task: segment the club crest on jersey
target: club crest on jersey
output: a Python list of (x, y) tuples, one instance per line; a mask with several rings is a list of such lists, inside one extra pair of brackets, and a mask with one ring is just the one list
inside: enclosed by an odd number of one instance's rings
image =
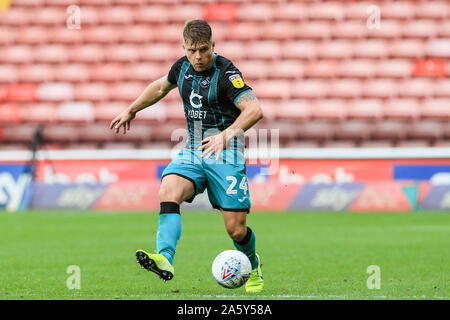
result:
[(195, 108), (199, 108), (202, 107), (202, 100), (200, 100), (204, 97), (200, 95), (195, 93), (194, 90), (192, 90), (190, 96), (190, 102), (191, 106)]
[(205, 79), (200, 82), (200, 86), (203, 88), (207, 88), (210, 84), (210, 77), (206, 77)]
[(229, 77), (229, 79), (232, 83), (235, 88), (242, 88), (244, 86), (244, 82), (242, 78), (239, 74), (234, 74)]

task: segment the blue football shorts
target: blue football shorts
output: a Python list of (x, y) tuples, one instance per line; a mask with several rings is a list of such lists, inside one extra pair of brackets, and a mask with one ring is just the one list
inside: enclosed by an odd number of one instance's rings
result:
[(244, 155), (241, 151), (224, 150), (219, 160), (215, 160), (215, 153), (208, 160), (201, 157), (202, 151), (183, 148), (164, 170), (162, 174), (162, 178), (167, 175), (173, 174), (181, 176), (189, 180), (194, 184), (195, 192), (194, 196), (186, 202), (192, 202), (196, 195), (203, 193), (206, 188), (209, 200), (213, 208), (226, 211), (244, 211), (249, 212), (251, 205), (246, 172), (246, 167)]

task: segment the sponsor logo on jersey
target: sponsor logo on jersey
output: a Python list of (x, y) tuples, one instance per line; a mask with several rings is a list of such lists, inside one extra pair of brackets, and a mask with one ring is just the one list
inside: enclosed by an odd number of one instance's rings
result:
[(200, 86), (203, 88), (207, 88), (210, 84), (210, 77), (206, 77), (205, 79), (200, 82)]
[(238, 74), (234, 74), (229, 77), (229, 79), (232, 83), (235, 88), (242, 88), (244, 86), (244, 82), (240, 75)]
[(190, 96), (190, 102), (191, 106), (195, 108), (199, 108), (202, 107), (202, 100), (200, 100), (204, 97), (200, 95), (195, 93), (194, 90), (192, 90)]

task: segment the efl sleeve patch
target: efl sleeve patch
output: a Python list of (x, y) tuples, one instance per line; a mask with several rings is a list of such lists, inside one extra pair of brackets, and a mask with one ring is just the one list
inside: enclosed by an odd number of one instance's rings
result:
[(240, 88), (244, 87), (244, 82), (242, 78), (239, 74), (235, 74), (230, 76), (229, 75), (229, 79), (235, 88)]

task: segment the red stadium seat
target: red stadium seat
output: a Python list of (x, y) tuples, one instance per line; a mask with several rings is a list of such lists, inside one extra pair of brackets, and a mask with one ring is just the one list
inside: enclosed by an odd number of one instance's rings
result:
[(288, 41), (280, 45), (280, 49), (282, 58), (287, 59), (297, 59), (301, 60), (306, 59), (314, 59), (317, 55), (317, 48), (314, 41)]
[(394, 119), (398, 119), (415, 120), (420, 116), (419, 105), (418, 101), (415, 99), (389, 99), (383, 106), (384, 110), (384, 114), (386, 118)]
[(35, 104), (20, 107), (20, 112), (22, 121), (26, 122), (37, 123), (55, 123), (58, 119), (57, 107), (50, 103), (41, 103)]
[(400, 21), (395, 20), (381, 19), (380, 27), (377, 29), (378, 28), (369, 29), (366, 35), (369, 38), (392, 39), (397, 39), (401, 37), (403, 31), (403, 27)]
[(18, 68), (12, 65), (2, 64), (0, 64), (0, 83), (14, 83), (19, 81), (19, 75)]
[(332, 37), (340, 39), (360, 39), (365, 37), (368, 31), (365, 20), (348, 20), (344, 21), (333, 23), (333, 28), (330, 29)]
[(362, 141), (360, 145), (361, 148), (392, 148), (394, 145), (392, 141), (390, 140), (364, 140), (366, 141)]
[(84, 36), (87, 31), (87, 27), (84, 27), (84, 14), (83, 17), (83, 29), (69, 29), (65, 26), (57, 26), (53, 28), (46, 28), (51, 35), (48, 39), (48, 43), (70, 45), (81, 44), (84, 40)]
[(34, 58), (36, 62), (51, 63), (64, 63), (68, 61), (69, 55), (65, 47), (60, 45), (48, 45), (46, 46), (39, 46), (34, 52)]
[(168, 121), (176, 121), (181, 122), (185, 121), (185, 116), (184, 109), (181, 103), (169, 103), (164, 107), (165, 115)]
[(65, 123), (64, 124), (48, 125), (44, 127), (43, 133), (43, 137), (44, 141), (49, 142), (58, 142), (65, 143), (70, 142), (72, 143), (78, 140), (80, 130), (76, 127)]
[(304, 76), (308, 78), (332, 78), (336, 77), (337, 73), (338, 63), (334, 60), (313, 60), (306, 63), (305, 67)]
[[(81, 31), (83, 36), (83, 40), (85, 43), (102, 44), (112, 44), (116, 45), (119, 39), (121, 27), (100, 25), (101, 26), (94, 25), (94, 26), (83, 28)], [(79, 31), (71, 31), (76, 33)]]
[(125, 43), (144, 44), (151, 43), (154, 38), (154, 29), (147, 25), (127, 25), (120, 28), (121, 31), (118, 35), (118, 41)]
[(290, 94), (292, 98), (320, 98), (325, 96), (329, 90), (327, 81), (314, 79), (312, 80), (298, 80), (291, 83)]
[(335, 40), (328, 42), (322, 42), (318, 47), (318, 54), (319, 58), (328, 59), (345, 59), (349, 58), (352, 54), (353, 49), (351, 44), (352, 43), (346, 40)]
[(81, 22), (83, 26), (98, 26), (100, 23), (100, 16), (102, 11), (98, 8), (90, 6), (93, 4), (87, 4), (83, 6), (82, 7), (82, 12), (80, 16), (81, 18)]
[(6, 88), (4, 97), (5, 101), (28, 102), (35, 102), (37, 99), (37, 88), (35, 84), (29, 83), (20, 83), (16, 84), (12, 83), (7, 85)]
[(427, 141), (425, 140), (416, 139), (412, 140), (403, 140), (398, 142), (395, 147), (400, 148), (419, 148), (430, 147), (431, 144)]
[(43, 64), (36, 64), (32, 65), (25, 65), (19, 68), (19, 77), (21, 82), (49, 82), (54, 80), (54, 70), (52, 66)]
[[(57, 26), (66, 25), (66, 21), (68, 17), (66, 10), (66, 8), (54, 7), (42, 7), (32, 13), (32, 17), (30, 20), (31, 23), (37, 25)], [(83, 19), (84, 17), (84, 11), (83, 13)]]
[(300, 124), (298, 132), (299, 138), (309, 140), (316, 140), (323, 141), (332, 139), (334, 136), (335, 125), (331, 122), (325, 121), (310, 121), (312, 122), (307, 122)]
[(282, 5), (275, 8), (277, 9), (273, 11), (273, 19), (278, 22), (279, 21), (287, 21), (298, 22), (306, 18), (307, 13), (305, 9), (305, 4), (296, 2), (286, 2)]
[(419, 2), (414, 4), (415, 14), (416, 18), (437, 19), (444, 19), (450, 17), (450, 8), (447, 1), (443, 1), (427, 1), (425, 2)]
[(104, 102), (97, 102), (93, 108), (94, 117), (95, 121), (104, 122), (110, 122), (120, 113), (124, 110), (127, 105), (121, 102), (111, 101), (108, 101)]
[(58, 66), (54, 67), (54, 77), (56, 81), (67, 82), (85, 82), (89, 80), (90, 76), (89, 69), (87, 65), (81, 64), (75, 64), (69, 63), (71, 64), (65, 64)]
[(150, 82), (155, 80), (159, 78), (168, 73), (170, 69), (161, 68), (160, 64), (154, 63), (133, 63), (128, 65), (124, 65), (126, 72), (123, 73), (123, 79), (130, 81), (141, 81), (150, 83)]
[(450, 37), (450, 20), (446, 20), (441, 23), (438, 32), (439, 37), (446, 38)]
[(155, 26), (153, 36), (155, 40), (155, 41), (163, 43), (170, 43), (177, 46), (179, 48), (181, 48), (182, 38), (183, 24), (182, 24), (176, 23), (178, 24), (162, 25)]
[(242, 73), (245, 80), (249, 80), (247, 79), (254, 80), (265, 79), (269, 76), (270, 70), (276, 70), (271, 68), (267, 68), (267, 63), (261, 60), (245, 60), (241, 62), (240, 61), (238, 65), (237, 66)]
[(147, 123), (132, 123), (131, 126), (131, 130), (127, 131), (126, 134), (121, 133), (116, 135), (115, 136), (115, 140), (118, 141), (124, 141), (137, 143), (138, 142), (149, 142), (152, 134), (152, 127)]
[[(246, 58), (247, 58), (247, 49), (245, 43), (245, 42), (232, 41), (229, 41), (225, 42), (221, 42), (217, 43), (215, 47), (215, 51), (219, 54), (227, 58), (232, 60), (235, 63), (237, 63), (236, 60), (240, 60)], [(255, 59), (257, 57), (249, 56), (249, 58)]]
[(450, 58), (450, 39), (433, 39), (429, 41), (428, 40), (425, 50), (426, 54), (430, 57), (443, 58)]
[(18, 29), (14, 27), (9, 27), (2, 25), (2, 27), (0, 29), (0, 45), (3, 46), (10, 45), (16, 42), (18, 31)]
[(108, 86), (103, 83), (88, 83), (86, 84), (82, 83), (74, 86), (74, 97), (76, 101), (106, 101), (110, 99), (110, 90)]
[(322, 144), (322, 148), (337, 148), (352, 149), (357, 147), (356, 141), (350, 140), (336, 140), (338, 141), (332, 140), (328, 140), (330, 141), (326, 141)]
[(33, 8), (39, 7), (43, 5), (44, 5), (45, 0), (14, 0), (14, 7)]
[(345, 6), (344, 8), (346, 17), (349, 19), (356, 19), (366, 21), (368, 14), (367, 10), (369, 5), (367, 2), (345, 2)]
[(374, 76), (376, 67), (374, 61), (367, 59), (353, 59), (351, 60), (343, 61), (337, 64), (337, 73), (340, 77), (349, 78), (370, 78)]
[(347, 108), (347, 114), (348, 118), (355, 119), (367, 119), (375, 121), (380, 120), (383, 116), (383, 110), (381, 101), (377, 99), (353, 99), (347, 103), (346, 110)]
[(413, 76), (418, 77), (443, 77), (447, 76), (447, 73), (445, 60), (441, 59), (428, 59), (426, 60), (419, 60), (415, 61), (414, 65)]
[(138, 49), (140, 56), (140, 60), (147, 62), (158, 62), (169, 61), (174, 62), (174, 60), (184, 55), (184, 52), (180, 44), (178, 45), (173, 45), (168, 43), (164, 43), (160, 42), (162, 43), (144, 45)]
[(422, 118), (441, 119), (443, 120), (450, 119), (450, 98), (442, 98), (438, 99), (427, 99), (423, 101), (420, 107), (420, 113)]
[(203, 18), (207, 21), (216, 21), (235, 22), (237, 19), (237, 9), (235, 4), (231, 3), (221, 3), (219, 4), (213, 3), (211, 4), (207, 4), (203, 12)]
[(284, 145), (285, 148), (301, 149), (312, 148), (320, 148), (320, 146), (319, 142), (312, 140), (313, 141), (306, 140), (302, 140), (304, 141), (289, 141), (285, 144)]
[(24, 124), (18, 125), (14, 125), (4, 126), (2, 132), (2, 140), (11, 143), (25, 143), (30, 146), (36, 129), (36, 124)]
[(377, 77), (394, 78), (406, 78), (412, 75), (412, 63), (408, 60), (392, 59), (390, 60), (383, 60), (377, 63), (375, 67), (375, 74)]
[(426, 120), (422, 121), (419, 121), (412, 124), (408, 127), (407, 132), (408, 137), (415, 139), (437, 139), (443, 137), (443, 130), (442, 123), (438, 121)]
[(308, 18), (311, 20), (340, 20), (344, 18), (345, 12), (342, 4), (338, 2), (323, 2), (319, 3), (311, 3), (303, 9), (306, 10)]
[(345, 119), (347, 115), (346, 112), (346, 101), (339, 99), (321, 99), (312, 104), (311, 109), (311, 114), (313, 118), (320, 119), (328, 120), (341, 121)]
[(14, 123), (18, 123), (21, 121), (21, 117), (20, 108), (18, 104), (14, 103), (6, 103), (4, 104), (0, 104), (0, 123), (8, 123), (6, 124)]

